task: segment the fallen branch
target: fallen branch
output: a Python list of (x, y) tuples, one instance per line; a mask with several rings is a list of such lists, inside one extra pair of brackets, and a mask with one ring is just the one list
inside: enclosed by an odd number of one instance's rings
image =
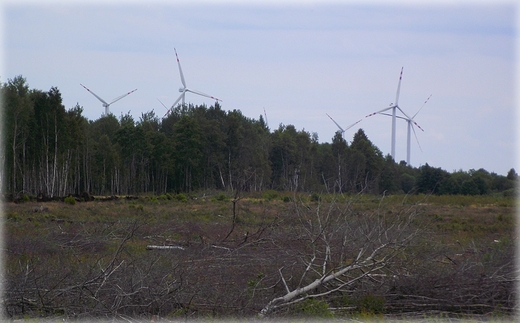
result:
[(163, 245), (162, 246), (156, 245), (147, 245), (146, 248), (146, 250), (173, 250), (171, 249), (185, 250), (185, 248), (181, 246)]

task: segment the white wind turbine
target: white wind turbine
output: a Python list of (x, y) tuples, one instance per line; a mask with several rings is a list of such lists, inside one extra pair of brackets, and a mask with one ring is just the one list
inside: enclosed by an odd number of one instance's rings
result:
[(365, 117), (369, 117), (372, 116), (376, 114), (381, 114), (386, 111), (392, 109), (392, 128), (391, 149), (391, 155), (395, 162), (395, 147), (396, 125), (396, 111), (398, 108), (402, 111), (399, 107), (398, 104), (401, 82), (402, 78), (403, 68), (402, 67), (401, 71), (398, 84), (395, 103), (391, 103), (390, 106), (386, 108), (368, 115)]
[[(428, 101), (430, 99), (431, 95), (425, 100), (425, 101), (419, 110), (410, 118), (403, 110), (399, 108), (399, 110), (406, 116), (404, 117), (400, 116), (396, 116), (396, 117), (404, 120), (407, 121), (407, 165), (411, 165), (410, 163), (411, 141), (411, 131), (413, 131), (418, 145), (422, 152), (414, 127), (413, 129), (414, 125), (418, 127), (420, 130), (424, 132), (424, 128), (423, 130), (414, 120), (416, 116)], [(390, 114), (382, 113), (381, 114), (389, 116), (391, 116)]]
[(179, 92), (181, 92), (181, 94), (178, 98), (173, 104), (172, 106), (167, 112), (164, 117), (170, 112), (172, 108), (174, 108), (177, 103), (182, 99), (182, 103), (184, 106), (185, 100), (185, 92), (189, 92), (210, 98), (211, 98), (217, 101), (223, 101), (213, 96), (212, 96), (199, 91), (190, 89), (186, 87), (186, 84), (182, 70), (178, 56), (175, 47), (174, 49), (179, 69), (181, 80), (183, 87), (179, 88)]
[(339, 131), (342, 135), (343, 139), (344, 138), (344, 134), (346, 130), (348, 130), (354, 126), (358, 123), (362, 121), (362, 119), (361, 119), (350, 125), (345, 129), (342, 128), (331, 116), (326, 113), (326, 114), (336, 125), (339, 129)]
[(114, 99), (109, 103), (108, 103), (85, 86), (84, 85), (80, 83), (81, 86), (85, 88), (85, 89), (96, 97), (96, 98), (102, 102), (102, 106), (105, 107), (105, 115), (108, 115), (109, 113), (109, 106), (119, 100), (123, 98), (136, 91), (138, 89), (135, 89), (118, 97)]

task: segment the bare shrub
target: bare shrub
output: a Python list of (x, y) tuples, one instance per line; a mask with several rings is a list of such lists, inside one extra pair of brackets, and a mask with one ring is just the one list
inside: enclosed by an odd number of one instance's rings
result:
[(350, 293), (370, 290), (384, 281), (392, 280), (394, 276), (403, 271), (399, 257), (419, 231), (413, 223), (416, 213), (413, 208), (404, 209), (399, 212), (388, 215), (382, 214), (377, 210), (370, 212), (356, 213), (351, 206), (351, 201), (340, 205), (334, 200), (330, 203), (306, 203), (299, 201), (294, 204), (294, 214), (297, 220), (290, 234), (295, 242), (282, 248), (289, 251), (294, 265), (288, 280), (286, 269), (282, 267), (278, 268), (283, 289), (278, 296), (270, 300), (260, 311), (260, 316), (265, 316), (278, 309), (310, 299), (328, 297), (335, 293)]

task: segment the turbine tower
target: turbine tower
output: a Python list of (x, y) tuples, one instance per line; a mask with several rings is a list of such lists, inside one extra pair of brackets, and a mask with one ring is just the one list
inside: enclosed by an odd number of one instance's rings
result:
[(398, 101), (400, 92), (401, 81), (402, 79), (403, 67), (402, 67), (399, 79), (396, 96), (395, 103), (391, 103), (389, 107), (386, 108), (368, 115), (365, 117), (369, 117), (372, 116), (376, 114), (381, 114), (386, 111), (391, 109), (392, 111), (392, 128), (391, 149), (391, 155), (395, 162), (395, 148), (396, 126), (396, 111), (398, 108), (402, 111), (399, 107), (398, 105)]
[(183, 87), (179, 88), (179, 92), (181, 92), (181, 94), (164, 116), (163, 118), (167, 116), (171, 110), (173, 108), (174, 108), (177, 103), (182, 99), (182, 103), (184, 106), (185, 102), (185, 96), (186, 92), (190, 92), (196, 94), (213, 99), (217, 101), (223, 101), (213, 96), (212, 96), (199, 91), (190, 89), (186, 87), (186, 83), (184, 77), (179, 59), (175, 47), (174, 49), (179, 69), (180, 76)]
[(135, 89), (118, 97), (114, 99), (109, 103), (108, 103), (85, 86), (84, 85), (80, 83), (80, 85), (93, 95), (100, 101), (102, 102), (102, 105), (105, 109), (105, 115), (107, 115), (110, 113), (109, 108), (110, 105), (123, 98), (136, 91), (138, 89)]
[(326, 114), (336, 125), (339, 129), (339, 131), (342, 135), (343, 139), (344, 138), (344, 134), (346, 130), (348, 130), (354, 126), (358, 123), (362, 121), (362, 119), (361, 119), (350, 125), (345, 129), (342, 128), (331, 116), (326, 113)]

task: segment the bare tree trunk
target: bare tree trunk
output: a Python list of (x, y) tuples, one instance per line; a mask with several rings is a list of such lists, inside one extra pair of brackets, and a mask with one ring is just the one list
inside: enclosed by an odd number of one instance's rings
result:
[[(17, 157), (16, 154), (16, 149), (17, 129), (17, 125), (16, 118), (15, 116), (15, 121), (13, 127), (14, 128), (13, 132), (12, 154), (13, 152), (13, 164), (12, 173), (13, 171), (12, 178), (12, 185), (11, 192), (14, 193), (17, 191), (16, 182), (17, 163), (16, 162)], [(2, 170), (6, 170), (3, 164), (2, 166)]]
[(59, 192), (56, 191), (56, 182), (58, 163), (58, 139), (57, 122), (56, 117), (55, 115), (55, 120), (54, 135), (55, 133), (54, 140), (54, 159), (53, 164), (51, 185), (52, 195), (53, 197), (57, 192), (59, 196)]

